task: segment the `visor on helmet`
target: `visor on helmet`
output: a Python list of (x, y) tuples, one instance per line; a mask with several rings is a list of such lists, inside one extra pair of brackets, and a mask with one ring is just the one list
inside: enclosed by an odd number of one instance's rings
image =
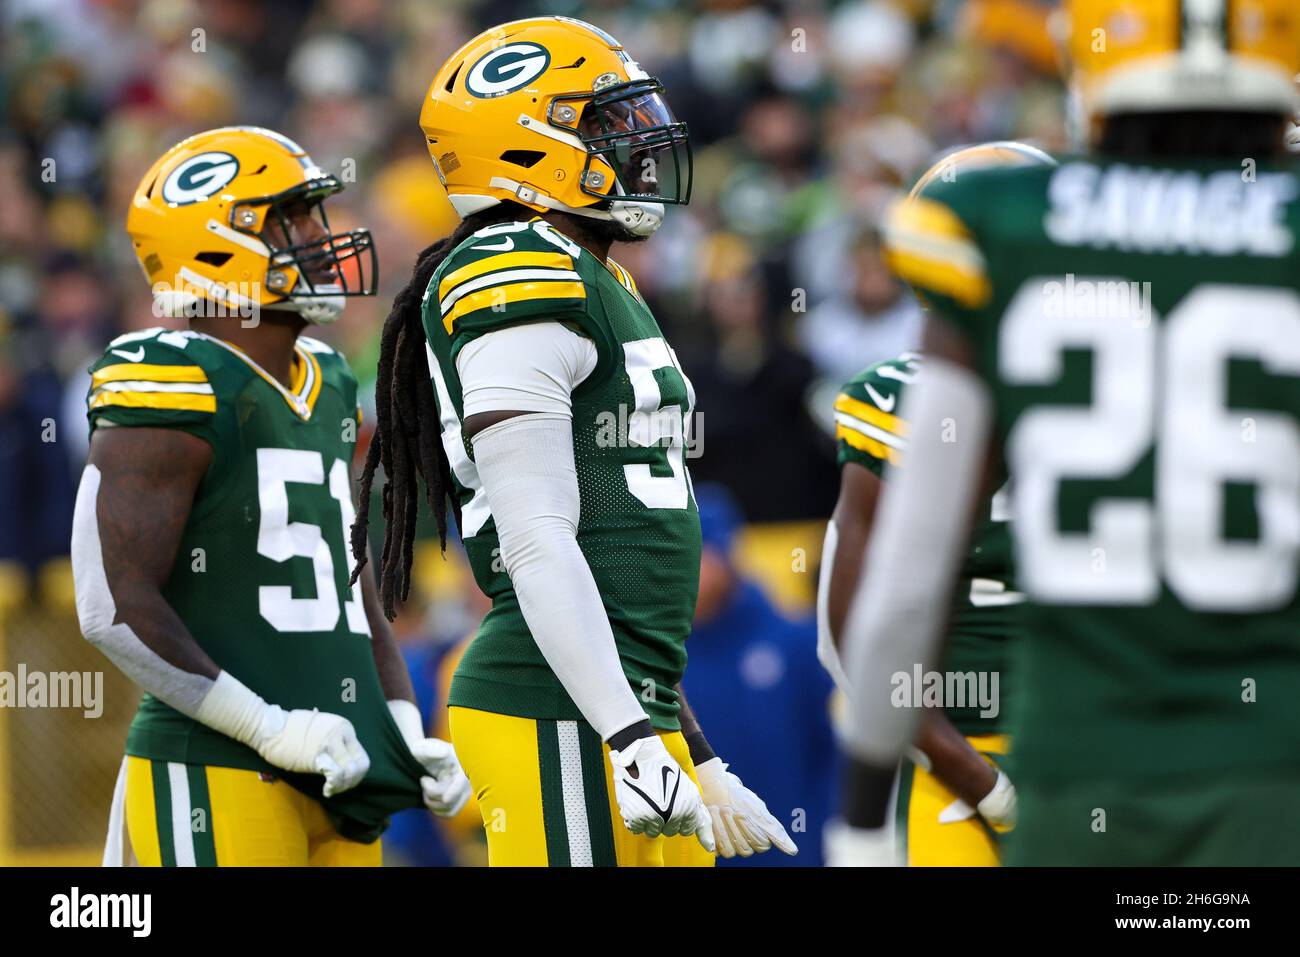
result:
[[(584, 94), (580, 98), (585, 100), (575, 130), (587, 148), (588, 156), (580, 184), (583, 192), (601, 199), (619, 198), (635, 201), (682, 205), (689, 201), (692, 176), (692, 157), (685, 123), (677, 121), (662, 95), (663, 87), (656, 79), (619, 84), (592, 95)], [(611, 189), (603, 180), (604, 174), (591, 168), (597, 156), (614, 169), (617, 181)], [(580, 97), (558, 97), (551, 107), (552, 123), (557, 104)]]

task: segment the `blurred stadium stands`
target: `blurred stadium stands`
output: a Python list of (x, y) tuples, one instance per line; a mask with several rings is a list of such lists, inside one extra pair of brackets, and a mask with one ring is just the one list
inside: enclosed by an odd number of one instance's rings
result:
[[(66, 556), (73, 495), (84, 457), (86, 365), (118, 333), (158, 324), (122, 226), (130, 193), (151, 160), (184, 135), (224, 124), (260, 124), (288, 132), (349, 185), (331, 207), (332, 218), (373, 228), (387, 295), (401, 286), (418, 250), (450, 230), (454, 220), (428, 160), (416, 120), (419, 103), (436, 66), (465, 39), (494, 22), (541, 13), (580, 16), (610, 31), (667, 84), (669, 101), (692, 129), (698, 182), (690, 208), (674, 211), (655, 240), (622, 253), (699, 391), (703, 454), (689, 463), (697, 479), (727, 484), (754, 523), (740, 534), (735, 561), (788, 612), (807, 608), (815, 585), (821, 525), (833, 504), (836, 476), (828, 427), (830, 396), (847, 374), (917, 343), (912, 299), (878, 269), (874, 228), (881, 205), (945, 147), (995, 138), (1025, 138), (1051, 149), (1064, 146), (1065, 125), (1046, 19), (1052, 3), (1029, 0), (796, 0), (752, 4), (746, 0), (522, 3), (394, 0), (8, 0), (0, 14), (0, 644), (0, 669), (104, 670), (106, 711), (95, 721), (74, 712), (0, 709), (0, 863), (97, 862), (120, 749), (138, 694), (77, 633)], [(464, 574), (452, 568), (429, 572), (423, 621), (407, 630), (429, 641), (455, 641), (472, 627)], [(372, 376), (387, 296), (354, 302), (328, 337), (347, 353), (365, 386)]]

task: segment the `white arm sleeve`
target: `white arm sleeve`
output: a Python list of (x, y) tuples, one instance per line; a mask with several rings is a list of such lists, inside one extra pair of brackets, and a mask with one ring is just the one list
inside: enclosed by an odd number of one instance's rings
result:
[(527, 626), (548, 664), (588, 722), (604, 740), (646, 717), (623, 671), (605, 608), (588, 564), (576, 540), (580, 502), (573, 452), (572, 424), (568, 414), (544, 413), (515, 416), (485, 429), (472, 438), (474, 456), (499, 537), (502, 560), (514, 586)]
[(77, 612), (83, 636), (99, 648), (124, 674), (145, 690), (187, 716), (196, 717), (202, 702), (214, 685), (214, 679), (185, 671), (169, 663), (144, 643), (126, 622), (116, 622), (116, 606), (107, 581), (98, 528), (97, 503), (101, 477), (100, 470), (92, 464), (85, 467), (75, 503), (71, 544), (71, 556)]
[(142, 640), (127, 622), (117, 622), (117, 609), (107, 579), (98, 527), (97, 504), (101, 478), (100, 470), (93, 464), (85, 466), (74, 509), (71, 554), (77, 612), (82, 634), (136, 684), (176, 710), (252, 747), (269, 719), (271, 727), (277, 718), (264, 700), (224, 670), (214, 679), (188, 672), (166, 661)]
[[(846, 671), (852, 690), (848, 747), (859, 759), (878, 766), (892, 764), (914, 738), (921, 710), (893, 706), (890, 679), (899, 672), (911, 678), (916, 663), (928, 672), (936, 663), (953, 588), (966, 547), (991, 419), (990, 399), (986, 386), (970, 371), (944, 360), (928, 359), (925, 369), (905, 393), (899, 415), (911, 425), (904, 465), (886, 481), (864, 563), (865, 572), (856, 589), (845, 627)], [(947, 441), (945, 420), (956, 423), (956, 441)]]
[(482, 412), (511, 411), (571, 414), (571, 392), (595, 370), (598, 356), (594, 343), (557, 322), (546, 321), (513, 326), (487, 333), (466, 344), (457, 355), (456, 366), (461, 383), (465, 418)]

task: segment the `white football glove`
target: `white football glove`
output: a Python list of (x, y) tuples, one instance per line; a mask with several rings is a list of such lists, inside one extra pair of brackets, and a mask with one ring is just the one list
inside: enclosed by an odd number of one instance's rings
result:
[(1017, 816), (1017, 797), (1015, 787), (1005, 773), (999, 770), (996, 782), (993, 788), (978, 804), (976, 809), (988, 824), (1000, 833), (1014, 829)]
[(755, 853), (769, 850), (774, 845), (787, 855), (796, 856), (798, 849), (783, 826), (768, 810), (764, 802), (741, 782), (741, 778), (727, 770), (728, 765), (715, 757), (696, 766), (702, 798), (710, 814), (719, 856), (729, 859), (737, 855), (748, 857)]
[(637, 739), (621, 751), (610, 750), (616, 800), (625, 825), (633, 834), (645, 834), (650, 837), (694, 834), (706, 850), (714, 852), (715, 843), (711, 819), (696, 785), (669, 753), (658, 736)]
[(464, 806), (471, 794), (471, 786), (460, 765), (452, 745), (444, 740), (425, 736), (419, 711), (412, 702), (400, 699), (388, 701), (389, 709), (411, 753), (429, 774), (420, 779), (426, 808), (438, 816), (449, 817), (456, 815)]
[(324, 774), (323, 796), (329, 797), (348, 790), (361, 782), (370, 768), (369, 757), (358, 740), (353, 725), (348, 719), (333, 713), (301, 709), (286, 711), (278, 706), (270, 705), (261, 713), (261, 721), (249, 744), (261, 757), (274, 766), (288, 771)]
[(875, 829), (852, 828), (841, 820), (836, 820), (827, 826), (825, 833), (825, 853), (827, 867), (898, 867), (894, 838), (885, 828)]

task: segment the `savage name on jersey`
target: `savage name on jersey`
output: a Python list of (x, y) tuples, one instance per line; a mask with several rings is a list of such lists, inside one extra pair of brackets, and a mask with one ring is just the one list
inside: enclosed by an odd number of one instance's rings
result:
[(182, 714), (146, 693), (128, 735), (126, 754), (153, 760), (244, 769), (276, 774), (323, 803), (341, 835), (365, 842), (375, 839), (393, 811), (422, 804), (419, 780), (424, 771), (411, 755), (391, 717), (376, 673), (360, 586), (348, 587), (347, 537), (354, 516), (350, 470), (359, 418), (356, 380), (343, 357), (324, 343), (303, 336), (296, 342), (294, 388), (287, 389), (233, 345), (198, 332), (151, 329), (118, 337), (93, 366), (88, 405), (90, 428), (135, 427), (182, 429), (211, 445), (213, 460), (198, 490), (169, 578), (161, 592), (203, 649), (221, 668), (238, 675), (256, 693), (287, 708), (325, 708), (350, 719), (372, 765), (361, 785), (327, 799), (320, 796), (320, 778), (276, 770), (250, 748)]
[(577, 540), (603, 598), (626, 677), (655, 728), (679, 729), (676, 686), (686, 665), (685, 645), (697, 595), (700, 546), (699, 521), (684, 460), (685, 431), (695, 394), (629, 274), (612, 260), (603, 262), (541, 220), (487, 226), (454, 249), (435, 274), (424, 297), (424, 322), (444, 444), (455, 484), (461, 533), (477, 583), (494, 602), (459, 667), (448, 700), (455, 706), (539, 719), (579, 720), (583, 717), (551, 670), (531, 637), (500, 555), (497, 535), (461, 424), (464, 406), (455, 360), (461, 348), (480, 335), (519, 323), (556, 321), (593, 340), (599, 357), (595, 370), (573, 393), (573, 434), (581, 508)]
[(1019, 582), (1029, 596), (1018, 705), (1018, 780), (1144, 777), (1300, 766), (1300, 731), (1291, 712), (1300, 681), (1296, 579), (1300, 518), (1300, 377), (1300, 188), (1290, 165), (1261, 166), (1247, 177), (1237, 161), (1145, 163), (1096, 158), (1066, 159), (1056, 168), (989, 169), (930, 184), (915, 202), (894, 208), (888, 226), (891, 265), (966, 335), (995, 396), (995, 423), (1015, 485), (1014, 531)]
[[(973, 698), (963, 705), (948, 701), (944, 712), (964, 735), (996, 734), (1006, 728), (1010, 685), (1006, 682), (1011, 662), (1011, 643), (1021, 637), (1021, 595), (1015, 588), (1008, 519), (1007, 489), (1004, 485), (981, 510), (982, 519), (972, 534), (970, 550), (963, 564), (948, 627), (943, 670), (950, 674), (998, 675), (998, 713), (981, 716), (982, 706)], [(914, 380), (923, 360), (917, 353), (906, 353), (896, 359), (874, 364), (845, 384), (835, 402), (836, 438), (839, 467), (852, 462), (883, 478), (886, 464), (898, 465), (906, 444), (907, 424), (896, 415), (905, 385)]]

